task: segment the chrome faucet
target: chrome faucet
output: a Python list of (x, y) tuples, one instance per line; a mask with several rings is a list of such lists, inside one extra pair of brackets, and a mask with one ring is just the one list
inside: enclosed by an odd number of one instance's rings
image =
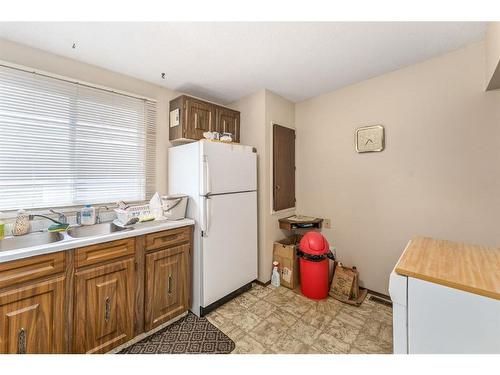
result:
[(100, 212), (101, 208), (106, 208), (104, 209), (109, 210), (108, 206), (100, 206), (97, 208), (96, 215), (96, 224), (100, 224), (101, 222)]
[(29, 214), (28, 219), (29, 217), (29, 221), (31, 221), (35, 218), (33, 217), (39, 217), (47, 219), (55, 223), (56, 224), (63, 224), (63, 223), (49, 217), (44, 215), (34, 214)]
[(58, 221), (63, 224), (67, 224), (67, 218), (63, 213), (55, 211), (56, 210), (50, 209), (49, 211), (54, 214), (57, 214), (58, 216)]

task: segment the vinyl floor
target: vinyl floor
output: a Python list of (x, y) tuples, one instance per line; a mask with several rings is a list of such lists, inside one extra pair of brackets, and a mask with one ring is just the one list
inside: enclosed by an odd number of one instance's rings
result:
[(330, 297), (321, 301), (313, 301), (303, 296), (298, 292), (283, 287), (277, 288), (255, 284), (251, 289), (207, 315), (208, 320), (235, 342), (235, 350), (231, 353), (242, 354), (246, 353), (263, 354), (267, 353), (284, 354), (297, 353), (310, 354), (345, 354), (392, 353), (392, 307), (372, 301), (369, 293), (361, 306), (357, 307), (340, 302)]

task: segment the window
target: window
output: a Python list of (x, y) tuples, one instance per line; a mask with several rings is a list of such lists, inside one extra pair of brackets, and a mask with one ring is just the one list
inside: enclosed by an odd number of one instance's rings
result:
[(38, 208), (114, 202), (119, 200), (134, 201), (147, 199), (155, 190), (155, 147), (156, 102), (141, 99), (17, 69), (0, 66), (0, 210)]

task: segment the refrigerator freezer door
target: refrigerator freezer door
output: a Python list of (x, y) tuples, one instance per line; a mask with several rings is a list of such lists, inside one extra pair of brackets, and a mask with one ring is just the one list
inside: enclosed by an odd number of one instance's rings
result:
[(250, 146), (226, 144), (218, 142), (200, 141), (202, 164), (200, 183), (200, 195), (227, 193), (257, 190), (257, 157)]
[(202, 277), (203, 281), (202, 306), (207, 306), (257, 278), (257, 192), (252, 192), (242, 193), (217, 195), (209, 198), (203, 198), (206, 204), (202, 204), (202, 211), (207, 211), (201, 215), (206, 218), (204, 225), (204, 235), (202, 239)]

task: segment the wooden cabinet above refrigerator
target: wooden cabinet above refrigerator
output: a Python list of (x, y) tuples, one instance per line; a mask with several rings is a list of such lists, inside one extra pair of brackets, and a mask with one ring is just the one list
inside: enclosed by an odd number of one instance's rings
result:
[(182, 95), (170, 101), (169, 130), (169, 139), (172, 141), (186, 141), (203, 139), (203, 133), (209, 131), (228, 132), (233, 134), (233, 142), (240, 143), (240, 112), (192, 97)]

